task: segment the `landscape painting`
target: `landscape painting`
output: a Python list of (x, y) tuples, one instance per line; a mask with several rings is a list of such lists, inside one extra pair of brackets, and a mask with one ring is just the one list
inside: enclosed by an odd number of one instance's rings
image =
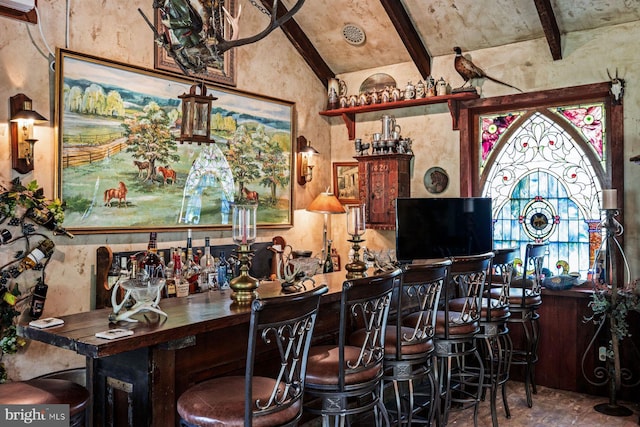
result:
[(292, 152), (294, 103), (211, 86), (207, 92), (217, 98), (212, 105), (211, 122), (212, 144), (182, 144), (178, 141), (182, 119), (180, 95), (187, 93), (194, 82), (145, 69), (59, 49), (56, 64), (56, 117), (58, 129), (58, 182), (56, 195), (66, 204), (64, 227), (77, 233), (126, 232), (184, 228), (229, 228), (231, 223), (231, 211), (233, 203), (258, 203), (258, 227), (284, 228), (292, 226)]

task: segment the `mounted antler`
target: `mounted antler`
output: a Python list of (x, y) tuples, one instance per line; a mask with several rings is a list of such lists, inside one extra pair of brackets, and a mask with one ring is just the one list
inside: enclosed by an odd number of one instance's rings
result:
[[(221, 54), (230, 49), (252, 43), (260, 40), (282, 25), (294, 16), (303, 5), (306, 0), (297, 0), (296, 4), (291, 9), (287, 11), (285, 6), (280, 3), (280, 0), (273, 0), (272, 5), (270, 10), (260, 7), (255, 0), (250, 0), (252, 4), (263, 12), (271, 17), (269, 25), (261, 32), (253, 36), (235, 40), (224, 40), (221, 36), (218, 40), (218, 43), (211, 47), (214, 48)], [(232, 21), (228, 18), (230, 25)], [(263, 0), (263, 4), (268, 3)]]
[[(252, 36), (239, 39), (238, 23), (242, 8), (239, 7), (237, 15), (233, 17), (223, 6), (225, 0), (198, 0), (201, 6), (202, 13), (198, 12), (189, 0), (153, 0), (153, 8), (159, 11), (164, 28), (155, 28), (141, 10), (138, 9), (154, 32), (157, 43), (165, 48), (170, 56), (174, 58), (185, 74), (203, 72), (209, 67), (223, 69), (224, 63), (223, 54), (230, 49), (259, 41), (293, 17), (303, 5), (306, 0), (297, 0), (294, 6), (289, 10), (278, 0), (249, 0), (253, 6), (270, 17), (270, 22), (264, 30)], [(227, 34), (225, 40), (225, 19), (231, 34)]]

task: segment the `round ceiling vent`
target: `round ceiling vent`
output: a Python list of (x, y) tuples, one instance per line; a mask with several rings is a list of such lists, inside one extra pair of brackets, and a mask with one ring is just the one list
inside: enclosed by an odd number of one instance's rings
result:
[(353, 24), (347, 24), (343, 27), (342, 32), (343, 37), (349, 44), (356, 45), (360, 45), (364, 43), (366, 38), (365, 35), (364, 30), (358, 26)]

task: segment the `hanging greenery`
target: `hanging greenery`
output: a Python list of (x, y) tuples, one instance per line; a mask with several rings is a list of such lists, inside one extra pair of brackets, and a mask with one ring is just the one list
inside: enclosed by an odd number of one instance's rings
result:
[(612, 295), (609, 289), (599, 289), (594, 290), (591, 300), (588, 305), (592, 309), (593, 315), (585, 320), (591, 320), (597, 324), (605, 321), (609, 315), (615, 320), (615, 334), (619, 340), (631, 336), (629, 329), (629, 324), (627, 319), (629, 311), (640, 311), (640, 297), (635, 291), (635, 285), (632, 289), (618, 290), (615, 303), (616, 304), (612, 304)]
[[(0, 267), (0, 384), (8, 381), (8, 373), (5, 366), (1, 361), (3, 356), (7, 354), (15, 354), (25, 347), (27, 343), (25, 339), (17, 335), (16, 320), (30, 299), (31, 291), (24, 294), (20, 291), (20, 285), (14, 279), (15, 266), (30, 250), (30, 244), (29, 237), (38, 235), (47, 237), (37, 231), (33, 223), (27, 220), (26, 212), (30, 209), (45, 209), (51, 212), (56, 223), (61, 223), (64, 219), (64, 207), (60, 200), (49, 200), (45, 198), (43, 190), (35, 180), (24, 186), (17, 177), (12, 181), (8, 187), (0, 184), (0, 220), (2, 240), (1, 250), (6, 254), (10, 244), (22, 239), (26, 244), (8, 257), (8, 261)], [(34, 269), (41, 271), (41, 280), (44, 281), (44, 270), (50, 258), (47, 258), (44, 264), (38, 263)], [(14, 238), (11, 233), (5, 226), (19, 229)]]

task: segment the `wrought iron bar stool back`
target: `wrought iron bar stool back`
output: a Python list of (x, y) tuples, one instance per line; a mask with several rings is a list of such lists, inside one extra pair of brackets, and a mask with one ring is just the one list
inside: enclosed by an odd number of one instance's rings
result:
[(455, 405), (457, 410), (474, 408), (474, 425), (477, 426), (478, 408), (482, 394), (484, 375), (484, 365), (478, 349), (475, 337), (480, 331), (483, 293), (494, 253), (490, 252), (484, 254), (452, 258), (451, 279), (445, 288), (444, 302), (437, 316), (435, 340), (436, 354), (438, 361), (438, 379), (440, 384), (441, 408), (440, 425), (447, 425), (450, 409)]
[[(390, 304), (394, 288), (398, 288), (402, 279), (402, 270), (396, 269), (376, 276), (352, 279), (344, 282), (340, 302), (340, 327), (337, 344), (311, 346), (306, 376), (306, 385), (305, 412), (322, 416), (324, 425), (343, 425), (350, 422), (350, 416), (364, 414), (369, 415), (373, 413), (376, 425), (389, 424), (388, 415), (380, 394), (385, 344), (385, 333)], [(355, 331), (363, 328), (364, 339), (359, 343), (351, 343), (347, 340)]]
[(506, 384), (509, 379), (509, 374), (513, 347), (509, 333), (508, 320), (510, 316), (509, 303), (509, 293), (513, 272), (514, 263), (518, 248), (494, 249), (494, 256), (485, 297), (482, 301), (483, 312), (480, 322), (481, 331), (476, 338), (483, 358), (485, 371), (484, 382), (485, 389), (489, 390), (492, 421), (494, 427), (498, 427), (497, 408), (497, 393), (500, 388), (506, 419), (511, 417), (506, 394)]
[[(328, 289), (326, 284), (305, 292), (262, 299), (252, 301), (245, 375), (214, 378), (192, 386), (178, 398), (177, 409), (181, 419), (181, 427), (235, 425), (248, 427), (255, 426), (296, 426), (302, 415), (307, 358), (321, 297)], [(279, 363), (273, 366), (273, 376), (254, 376), (254, 368), (258, 347), (261, 354), (270, 351), (278, 355)]]
[(533, 404), (532, 395), (537, 393), (535, 378), (535, 364), (538, 359), (537, 351), (539, 339), (539, 315), (537, 310), (542, 303), (542, 296), (541, 292), (543, 279), (542, 271), (544, 258), (548, 250), (548, 243), (531, 243), (526, 245), (525, 258), (522, 267), (523, 271), (521, 275), (512, 279), (509, 294), (509, 304), (511, 315), (508, 323), (519, 324), (522, 332), (522, 339), (513, 343), (512, 366), (524, 366), (524, 377), (527, 405), (531, 408)]
[[(443, 260), (422, 264), (408, 265), (404, 267), (401, 287), (395, 290), (385, 335), (384, 373), (381, 393), (384, 394), (385, 384), (391, 384), (393, 388), (393, 403), (388, 410), (393, 417), (392, 424), (397, 425), (427, 424), (431, 425), (437, 412), (436, 407), (439, 388), (434, 375), (435, 357), (433, 338), (435, 332), (437, 308), (443, 286), (448, 282), (451, 260)], [(350, 339), (351, 343), (361, 343), (365, 336), (362, 329), (353, 334)], [(404, 320), (410, 316), (414, 320), (410, 326), (404, 325)]]

